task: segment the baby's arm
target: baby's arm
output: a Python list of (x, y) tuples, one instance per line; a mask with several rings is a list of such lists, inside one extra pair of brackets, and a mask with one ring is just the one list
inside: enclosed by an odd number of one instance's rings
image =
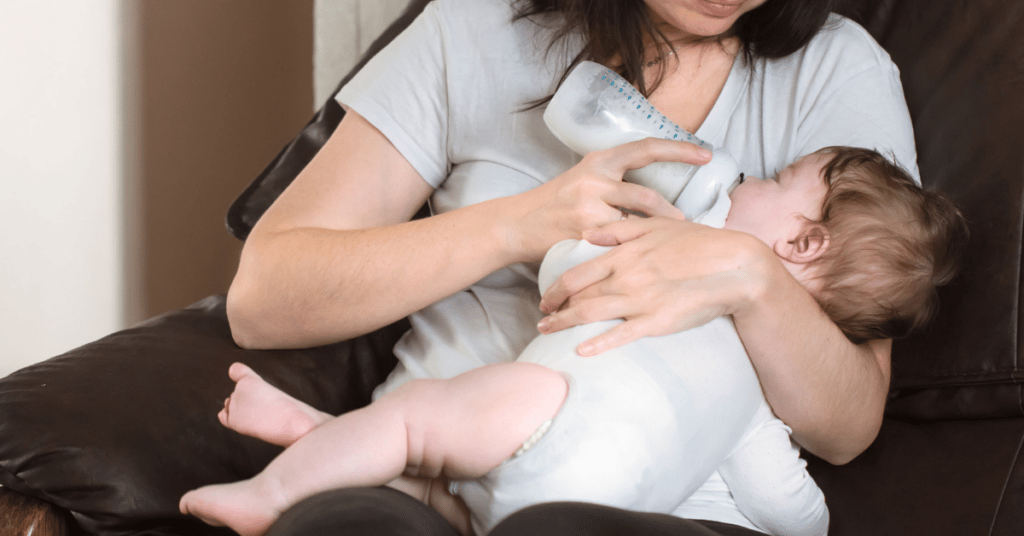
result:
[(790, 428), (772, 414), (769, 406), (764, 403), (756, 419), (764, 422), (738, 450), (731, 455), (719, 468), (720, 474), (728, 485), (740, 511), (758, 527), (775, 536), (824, 536), (828, 533), (829, 515), (823, 494), (806, 470), (806, 463), (799, 455), (800, 449), (790, 438)]

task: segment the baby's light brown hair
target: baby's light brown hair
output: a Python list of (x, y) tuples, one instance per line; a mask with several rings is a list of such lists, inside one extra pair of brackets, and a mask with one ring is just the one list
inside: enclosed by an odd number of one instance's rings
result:
[(814, 153), (831, 159), (823, 168), (822, 177), (827, 187), (820, 224), (828, 232), (829, 242), (824, 253), (812, 262), (818, 288), (814, 294), (821, 307), (853, 342), (900, 337), (928, 323), (936, 313), (938, 306), (937, 288), (949, 282), (958, 271), (968, 238), (968, 227), (961, 213), (946, 197), (918, 186), (907, 172), (875, 151), (848, 147), (827, 147)]

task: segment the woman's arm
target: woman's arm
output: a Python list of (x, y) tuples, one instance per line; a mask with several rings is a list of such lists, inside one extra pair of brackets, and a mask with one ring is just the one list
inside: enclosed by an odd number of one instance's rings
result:
[(848, 463), (874, 440), (881, 422), (889, 379), (889, 342), (884, 340), (858, 346), (851, 343), (822, 311), (807, 291), (793, 278), (767, 246), (749, 235), (666, 218), (625, 220), (585, 234), (589, 241), (602, 245), (622, 244), (610, 253), (570, 270), (545, 293), (541, 309), (552, 314), (542, 322), (541, 331), (555, 331), (583, 323), (622, 317), (627, 321), (580, 347), (580, 354), (589, 356), (644, 336), (661, 335), (685, 330), (725, 314), (732, 314), (741, 338), (760, 379), (767, 399), (778, 416), (794, 429), (794, 438), (812, 453), (834, 464)]
[(820, 308), (811, 295), (789, 273), (773, 254), (758, 264), (762, 274), (752, 279), (759, 281), (748, 301), (736, 309), (733, 316), (738, 332), (756, 369), (767, 399), (778, 416), (793, 428), (795, 440), (816, 455), (834, 464), (846, 464), (866, 449), (874, 440), (881, 425), (889, 383), (891, 340), (875, 341), (859, 345), (852, 344)]
[(707, 161), (695, 146), (674, 142), (640, 142), (597, 153), (548, 183), (523, 194), (488, 201), (422, 220), (407, 222), (433, 191), (387, 139), (358, 114), (350, 111), (319, 153), (257, 223), (243, 249), (239, 269), (228, 293), (228, 314), (233, 336), (242, 347), (259, 348), (312, 346), (342, 340), (376, 329), (468, 286), (497, 269), (516, 262), (539, 261), (548, 247), (562, 239), (579, 237), (583, 229), (603, 225), (620, 218), (619, 206), (651, 214), (675, 215), (679, 212), (652, 190), (620, 182), (623, 170), (660, 160)]
[(260, 219), (243, 248), (239, 268), (228, 294), (228, 315), (234, 337), (243, 347), (258, 348), (309, 346), (342, 340), (387, 324), (474, 281), (501, 263), (494, 223), (484, 211), (470, 210), (460, 218), (435, 219), (405, 224), (433, 191), (381, 133), (358, 115), (350, 111), (313, 160)]

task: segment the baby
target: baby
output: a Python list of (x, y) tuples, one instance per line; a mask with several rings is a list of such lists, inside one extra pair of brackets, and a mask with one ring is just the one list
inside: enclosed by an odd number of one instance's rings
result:
[[(364, 408), (336, 417), (327, 416), (268, 385), (244, 365), (234, 364), (229, 372), (238, 385), (219, 417), (231, 429), (289, 447), (262, 472), (248, 481), (196, 489), (182, 497), (181, 510), (213, 524), (226, 524), (243, 535), (262, 534), (282, 511), (306, 497), (331, 488), (390, 484), (432, 504), (463, 533), (485, 533), (507, 515), (530, 504), (559, 500), (587, 501), (636, 510), (686, 515), (687, 500), (703, 483), (724, 482), (749, 525), (776, 535), (825, 535), (829, 521), (823, 496), (806, 471), (786, 426), (773, 415), (729, 317), (722, 317), (687, 332), (641, 340), (588, 359), (573, 351), (580, 343), (608, 329), (615, 321), (595, 323), (537, 337), (515, 362), (481, 367), (447, 380), (412, 380)], [(852, 340), (897, 337), (926, 322), (935, 309), (935, 288), (951, 279), (967, 229), (960, 215), (947, 201), (918, 187), (904, 172), (871, 150), (829, 147), (799, 160), (770, 180), (747, 180), (721, 198), (699, 222), (751, 234), (765, 242)], [(540, 271), (541, 292), (563, 271), (606, 250), (583, 242), (566, 240), (551, 249)]]

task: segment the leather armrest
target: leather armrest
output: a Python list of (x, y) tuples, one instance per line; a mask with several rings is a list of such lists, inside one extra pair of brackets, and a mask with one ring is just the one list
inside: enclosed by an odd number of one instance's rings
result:
[(182, 493), (209, 483), (234, 481), (254, 475), (278, 453), (281, 449), (221, 427), (215, 415), (234, 386), (226, 372), (233, 361), (246, 363), (279, 388), (323, 411), (336, 414), (367, 404), (371, 392), (395, 365), (391, 347), (409, 325), (400, 323), (365, 336), (329, 346), (304, 349), (265, 351), (245, 351), (233, 343), (227, 322), (224, 297), (216, 296), (99, 340), (0, 379), (0, 483), (8, 489), (41, 499), (71, 511), (78, 525), (93, 534), (225, 535), (231, 532), (210, 527), (177, 511)]

